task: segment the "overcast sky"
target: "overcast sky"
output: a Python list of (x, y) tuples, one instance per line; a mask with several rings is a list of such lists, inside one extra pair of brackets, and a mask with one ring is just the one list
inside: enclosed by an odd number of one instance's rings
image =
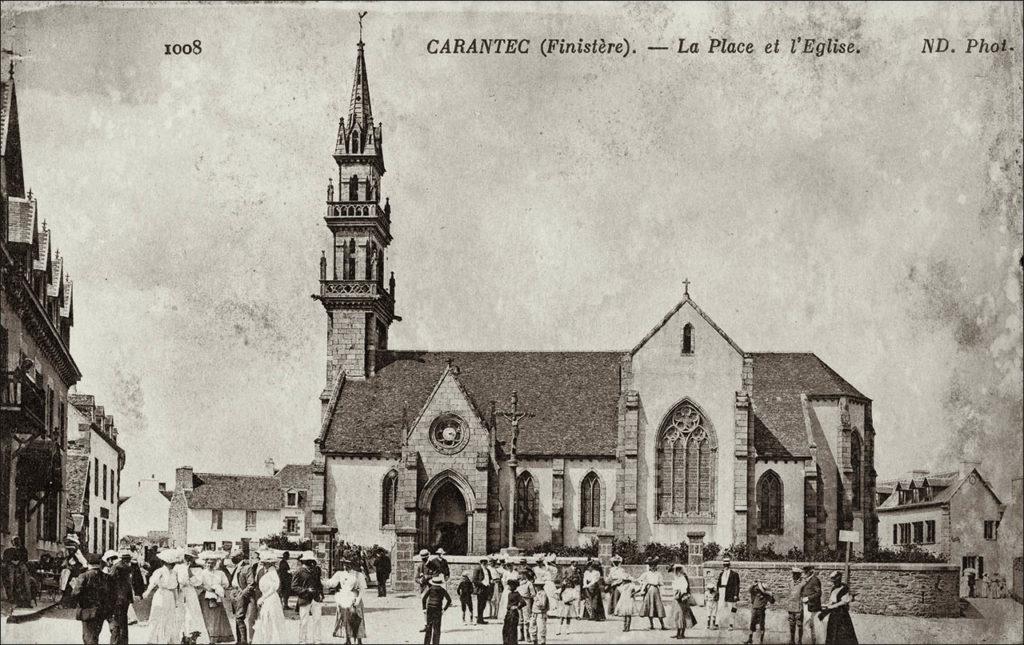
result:
[[(814, 351), (875, 402), (876, 468), (882, 476), (956, 462), (961, 454), (983, 459), (1002, 490), (1021, 465), (1021, 15), (1019, 5), (656, 5), (429, 7), (372, 4), (364, 37), (374, 116), (382, 123), (394, 238), (386, 262), (396, 275), (399, 322), (392, 326), (393, 349), (629, 349), (680, 299), (687, 276), (696, 302), (746, 351)], [(348, 111), (360, 6), (54, 6), (38, 9), (4, 3), (4, 44), (26, 55), (16, 70), (25, 173), (75, 282), (74, 355), (84, 375), (78, 391), (92, 393), (117, 419), (128, 454), (124, 485), (150, 473), (172, 482), (175, 465), (231, 472), (258, 471), (269, 455), (279, 464), (312, 459), (324, 376), (326, 316), (316, 301), (319, 252), (328, 246), (323, 203), (339, 116)], [(645, 48), (716, 36), (763, 43), (798, 36), (855, 40), (862, 53), (850, 56), (683, 55)], [(431, 56), (428, 39), (518, 36), (534, 42), (528, 56)], [(545, 37), (629, 39), (634, 55), (543, 58), (535, 51)], [(955, 48), (971, 35), (1008, 39), (1015, 52), (993, 55), (921, 55), (922, 37), (949, 36)], [(200, 56), (166, 56), (164, 44), (203, 41)]]

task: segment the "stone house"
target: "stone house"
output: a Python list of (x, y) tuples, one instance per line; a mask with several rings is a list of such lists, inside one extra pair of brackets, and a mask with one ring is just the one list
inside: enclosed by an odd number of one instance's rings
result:
[(981, 576), (986, 572), (1000, 571), (1009, 575), (1008, 569), (1001, 563), (998, 539), (1004, 507), (989, 484), (976, 469), (977, 462), (963, 462), (957, 471), (932, 473), (914, 470), (908, 477), (885, 483), (894, 491), (877, 509), (879, 521), (879, 545), (884, 548), (893, 548), (913, 544), (928, 552), (946, 557), (948, 562), (960, 566), (961, 570), (972, 566)]
[[(338, 195), (332, 178), (328, 185), (325, 221), (331, 233), (331, 252), (321, 256), (319, 299), (328, 315), (326, 385), (322, 393), (322, 427), (316, 443), (324, 468), (323, 529), (346, 541), (398, 547), (399, 554), (441, 546), (452, 554), (481, 554), (508, 545), (510, 532), (516, 545), (585, 544), (602, 535), (671, 543), (689, 540), (772, 545), (776, 550), (836, 548), (841, 528), (860, 531), (859, 553), (875, 536), (874, 430), (869, 399), (813, 353), (746, 352), (699, 307), (688, 292), (634, 347), (612, 351), (534, 352), (397, 351), (389, 347), (388, 329), (395, 319), (395, 275), (385, 281), (384, 253), (392, 240), (390, 200), (381, 205), (381, 178), (385, 172), (382, 129), (372, 116), (363, 42), (359, 42), (349, 112), (339, 123), (334, 158), (338, 166)], [(509, 420), (528, 412), (515, 427)]]
[(70, 336), (73, 323), (72, 282), (36, 198), (26, 186), (22, 157), (17, 96), (12, 66), (9, 80), (0, 84), (0, 474), (0, 548), (7, 548), (17, 536), (33, 560), (45, 553), (61, 554), (64, 532), (82, 530), (66, 521), (63, 495), (67, 463), (67, 420), (68, 392), (82, 377), (70, 351)]
[(269, 536), (282, 533), (297, 541), (310, 539), (309, 492), (312, 486), (323, 486), (313, 477), (312, 465), (287, 465), (278, 472), (269, 458), (265, 465), (268, 473), (262, 475), (246, 475), (197, 473), (189, 466), (177, 468), (175, 487), (169, 506), (168, 527), (172, 547), (193, 546), (205, 549), (247, 549), (256, 547)]

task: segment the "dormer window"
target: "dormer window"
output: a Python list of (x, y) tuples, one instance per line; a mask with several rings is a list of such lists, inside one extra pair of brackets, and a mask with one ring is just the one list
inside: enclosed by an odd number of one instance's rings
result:
[(293, 507), (297, 506), (297, 491), (288, 491), (286, 495), (286, 505), (289, 507)]

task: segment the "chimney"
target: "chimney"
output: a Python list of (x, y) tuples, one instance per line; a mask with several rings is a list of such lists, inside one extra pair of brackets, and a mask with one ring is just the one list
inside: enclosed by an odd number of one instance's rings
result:
[(183, 492), (191, 491), (193, 488), (193, 468), (190, 466), (184, 466), (176, 469), (176, 490), (179, 490)]
[(265, 462), (265, 467), (267, 475), (272, 476), (276, 474), (277, 470), (275, 467), (275, 463), (273, 458), (267, 458)]
[(960, 462), (959, 475), (961, 478), (965, 477), (970, 473), (972, 469), (976, 469), (981, 465), (981, 461), (969, 461), (965, 460)]

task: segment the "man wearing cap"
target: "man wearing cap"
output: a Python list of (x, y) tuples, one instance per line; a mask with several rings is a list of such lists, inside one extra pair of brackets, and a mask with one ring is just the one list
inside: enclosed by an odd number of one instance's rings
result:
[(119, 559), (112, 560), (108, 569), (111, 587), (111, 602), (110, 631), (111, 645), (128, 645), (128, 610), (134, 599), (135, 592), (131, 564), (131, 553), (123, 549), (120, 554), (115, 554)]
[(732, 629), (734, 625), (736, 607), (739, 597), (739, 576), (736, 572), (731, 570), (731, 557), (726, 555), (723, 559), (723, 569), (718, 578), (717, 584), (720, 604), (719, 610), (720, 624), (725, 629)]
[(792, 580), (789, 592), (787, 596), (786, 603), (790, 636), (789, 641), (790, 645), (793, 645), (802, 643), (803, 631), (803, 588), (804, 582), (802, 576), (802, 571), (800, 567), (792, 567), (791, 571), (792, 575)]
[(392, 566), (390, 556), (383, 547), (378, 547), (374, 561), (374, 566), (377, 585), (378, 597), (386, 597), (387, 593), (386, 586), (391, 573)]
[(822, 589), (821, 582), (813, 566), (808, 564), (804, 566), (804, 573), (805, 577), (802, 587), (802, 600), (804, 604), (804, 628), (809, 634), (811, 645), (816, 644), (816, 634), (822, 626), (818, 614), (821, 610), (821, 597)]
[(76, 619), (82, 622), (82, 637), (84, 645), (98, 645), (100, 633), (104, 623), (110, 615), (111, 608), (109, 603), (110, 593), (110, 577), (102, 571), (103, 561), (100, 556), (93, 554), (88, 557), (87, 562), (89, 568), (77, 578), (71, 593), (77, 603)]
[(754, 634), (759, 632), (759, 642), (763, 644), (764, 638), (766, 613), (767, 605), (775, 602), (775, 596), (771, 594), (759, 579), (750, 587), (751, 607), (750, 633), (746, 642), (748, 645), (753, 643)]
[(477, 597), (477, 624), (486, 624), (484, 616), (484, 612), (489, 600), (493, 581), (487, 558), (482, 558), (478, 567), (474, 569), (473, 580), (474, 587)]
[(296, 596), (296, 604), (299, 615), (299, 643), (320, 643), (320, 624), (322, 613), (322, 603), (324, 596), (321, 573), (315, 554), (311, 551), (306, 551), (301, 554), (300, 558), (301, 566), (295, 574), (292, 581), (292, 589)]
[(420, 593), (423, 593), (427, 588), (431, 575), (427, 570), (430, 554), (427, 549), (421, 549), (419, 553), (420, 561), (417, 567), (417, 571), (416, 578), (420, 588)]

